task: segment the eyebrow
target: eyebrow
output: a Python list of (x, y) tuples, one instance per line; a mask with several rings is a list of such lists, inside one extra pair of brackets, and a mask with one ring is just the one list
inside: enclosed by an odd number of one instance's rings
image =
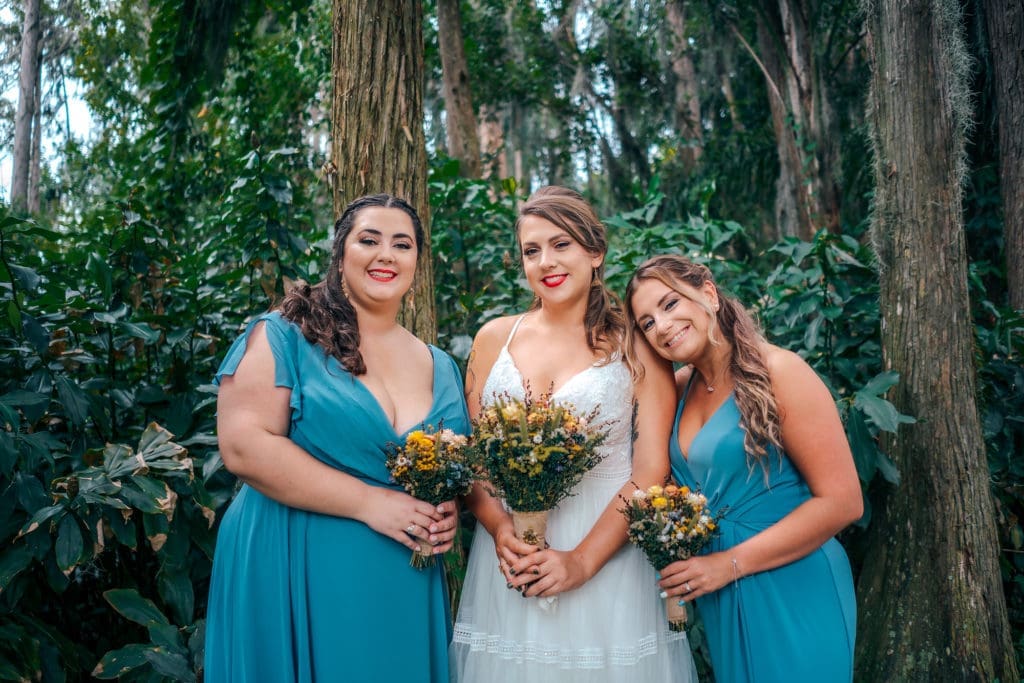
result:
[[(369, 233), (377, 236), (383, 238), (383, 233), (379, 230), (374, 228), (370, 228), (361, 228), (359, 232), (362, 233)], [(413, 237), (405, 233), (397, 233), (392, 236), (392, 239), (413, 239)]]
[[(548, 240), (549, 243), (557, 241), (561, 239), (574, 239), (566, 232), (562, 232), (552, 237)], [(530, 241), (526, 242), (523, 242), (522, 246), (524, 247), (539, 244), (535, 241)]]

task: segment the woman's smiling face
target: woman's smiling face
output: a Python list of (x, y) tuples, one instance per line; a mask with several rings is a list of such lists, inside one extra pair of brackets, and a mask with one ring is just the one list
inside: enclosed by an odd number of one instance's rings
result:
[(571, 301), (580, 296), (585, 298), (590, 289), (594, 269), (602, 263), (602, 257), (589, 252), (567, 232), (548, 220), (539, 216), (529, 215), (521, 219), (519, 227), (519, 241), (521, 245), (524, 272), (531, 288), (541, 301), (560, 302)]
[(354, 221), (352, 229), (346, 239), (344, 256), (341, 265), (341, 272), (347, 295), (354, 305), (368, 306), (376, 302), (392, 302), (400, 299), (411, 288), (416, 268), (418, 253), (412, 220), (405, 212), (397, 208), (367, 207), (359, 212)]
[(690, 363), (704, 354), (710, 345), (708, 333), (711, 320), (711, 312), (716, 296), (712, 285), (708, 283), (699, 290), (682, 283), (675, 290), (654, 277), (640, 281), (631, 298), (631, 308), (636, 318), (636, 326), (658, 354), (669, 360), (685, 363)]

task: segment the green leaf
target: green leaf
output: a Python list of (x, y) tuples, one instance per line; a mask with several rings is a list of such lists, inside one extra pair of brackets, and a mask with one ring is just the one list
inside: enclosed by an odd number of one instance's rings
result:
[(34, 292), (39, 286), (41, 279), (37, 272), (29, 268), (13, 264), (5, 264), (18, 284), (19, 288), (25, 291)]
[(72, 423), (78, 426), (84, 425), (88, 414), (89, 406), (88, 397), (75, 382), (64, 375), (57, 376), (56, 385), (59, 399)]
[(169, 608), (176, 623), (185, 624), (192, 623), (194, 607), (194, 593), (192, 583), (187, 571), (162, 571), (157, 576), (160, 595), (164, 602)]
[(846, 421), (846, 432), (857, 471), (860, 480), (866, 484), (871, 482), (874, 477), (878, 467), (877, 458), (878, 451), (874, 439), (869, 430), (861, 412), (857, 410), (851, 410)]
[(865, 413), (874, 425), (883, 431), (896, 432), (900, 421), (900, 415), (894, 406), (888, 401), (877, 396), (858, 392), (856, 396), (854, 405)]
[(32, 554), (29, 549), (22, 544), (8, 546), (0, 554), (0, 592), (6, 589), (9, 584), (17, 575), (28, 567), (32, 559)]
[(119, 614), (133, 622), (146, 627), (153, 623), (166, 624), (170, 623), (167, 618), (151, 600), (143, 597), (134, 589), (112, 589), (103, 593), (104, 597), (108, 602)]
[(158, 647), (145, 652), (145, 656), (156, 672), (170, 678), (175, 681), (181, 681), (187, 683), (193, 683), (196, 679), (195, 674), (192, 670), (187, 659), (181, 654)]
[(66, 574), (70, 573), (77, 565), (83, 556), (84, 544), (81, 530), (74, 515), (69, 514), (64, 516), (59, 525), (57, 541), (55, 547), (56, 565)]
[(895, 371), (885, 371), (876, 375), (857, 393), (863, 393), (868, 395), (879, 396), (883, 395), (889, 389), (897, 384), (899, 380), (899, 373)]
[(49, 393), (46, 394), (18, 389), (0, 396), (0, 404), (21, 407), (39, 405), (49, 402), (50, 398)]
[(49, 519), (67, 510), (65, 504), (60, 504), (45, 507), (36, 511), (27, 523), (23, 526), (19, 532), (19, 536), (24, 536), (33, 532)]
[(147, 325), (141, 325), (129, 322), (123, 321), (118, 324), (120, 328), (125, 330), (130, 336), (141, 339), (150, 344), (154, 344), (159, 341), (161, 334), (161, 330), (153, 328)]
[(116, 650), (110, 651), (105, 654), (92, 672), (93, 677), (101, 679), (115, 679), (136, 668), (146, 665), (148, 661), (145, 656), (145, 652), (152, 650), (152, 646), (137, 644), (132, 644)]

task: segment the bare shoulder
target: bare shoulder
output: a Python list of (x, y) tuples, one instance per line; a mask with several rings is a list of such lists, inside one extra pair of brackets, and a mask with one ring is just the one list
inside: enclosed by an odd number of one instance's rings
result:
[(784, 415), (795, 410), (804, 410), (819, 403), (830, 407), (834, 406), (830, 391), (815, 371), (804, 359), (794, 352), (767, 343), (762, 347), (763, 355), (777, 403)]
[(503, 346), (516, 322), (522, 315), (517, 314), (492, 319), (483, 325), (478, 331), (474, 339), (473, 348), (479, 354), (487, 354), (491, 349), (495, 354)]

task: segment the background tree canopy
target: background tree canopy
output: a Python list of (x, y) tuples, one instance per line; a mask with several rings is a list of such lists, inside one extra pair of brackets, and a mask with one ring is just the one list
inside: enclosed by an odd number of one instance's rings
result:
[[(577, 186), (598, 208), (610, 231), (609, 284), (620, 293), (634, 267), (652, 253), (683, 252), (708, 264), (725, 288), (755, 308), (771, 340), (806, 357), (834, 392), (864, 486), (867, 515), (841, 537), (852, 557), (862, 605), (857, 670), (870, 680), (925, 680), (942, 670), (956, 678), (1016, 680), (1014, 659), (1024, 650), (1024, 461), (1024, 298), (1022, 93), (1008, 74), (1022, 72), (1023, 10), (1009, 0), (942, 1), (919, 11), (925, 24), (899, 34), (905, 55), (885, 39), (913, 11), (840, 0), (561, 0), (542, 2), (428, 0), (396, 10), (424, 39), (380, 42), (412, 68), (364, 72), (343, 38), (355, 25), (356, 3), (340, 0), (150, 0), (26, 0), (0, 13), (2, 91), (21, 94), (0, 102), (0, 150), (12, 163), (11, 186), (0, 193), (0, 467), (0, 679), (197, 680), (201, 673), (206, 592), (219, 519), (237, 484), (221, 464), (214, 435), (214, 369), (248, 318), (274, 304), (294, 279), (319, 280), (335, 212), (367, 181), (414, 196), (422, 184), (421, 212), (430, 215), (432, 294), (418, 306), (417, 329), (464, 361), (473, 334), (486, 319), (528, 306), (512, 232), (516, 204), (543, 183)], [(350, 77), (360, 95), (409, 85), (415, 119), (360, 114), (339, 105), (337, 84)], [(919, 605), (912, 619), (876, 607), (905, 599), (888, 577), (965, 597), (958, 604)], [(923, 326), (909, 337), (890, 334), (910, 291), (930, 292), (946, 281), (957, 285), (945, 309), (914, 300)], [(963, 361), (947, 361), (943, 348), (915, 361), (923, 336), (956, 327), (966, 340)], [(935, 144), (941, 126), (902, 127), (928, 100), (951, 105), (949, 144)], [(977, 425), (977, 465), (971, 440), (939, 442), (934, 397), (945, 399), (955, 425)], [(899, 182), (936, 159), (949, 161), (946, 190)], [(88, 137), (75, 137), (68, 93), (78, 88), (93, 117)], [(416, 153), (402, 159), (374, 138), (387, 123)], [(985, 556), (962, 577), (947, 578), (947, 558)], [(907, 76), (894, 93), (877, 75), (881, 63)], [(949, 385), (925, 383), (919, 371), (930, 364), (948, 371)], [(904, 547), (929, 567), (914, 567), (882, 548)], [(936, 95), (917, 99), (910, 84), (925, 89), (935, 73)], [(901, 535), (912, 519), (927, 532), (927, 538)], [(947, 209), (922, 221), (915, 203)], [(991, 580), (976, 605), (966, 587)], [(449, 578), (457, 588), (462, 564), (452, 555)], [(906, 263), (921, 265), (909, 281), (898, 278)], [(46, 159), (43, 141), (56, 141), (60, 152)], [(907, 118), (885, 116), (909, 101)], [(935, 63), (914, 72), (913, 55)], [(924, 621), (938, 624), (933, 634), (915, 629)], [(967, 493), (953, 482), (982, 481)], [(963, 638), (965, 622), (982, 635)]]

